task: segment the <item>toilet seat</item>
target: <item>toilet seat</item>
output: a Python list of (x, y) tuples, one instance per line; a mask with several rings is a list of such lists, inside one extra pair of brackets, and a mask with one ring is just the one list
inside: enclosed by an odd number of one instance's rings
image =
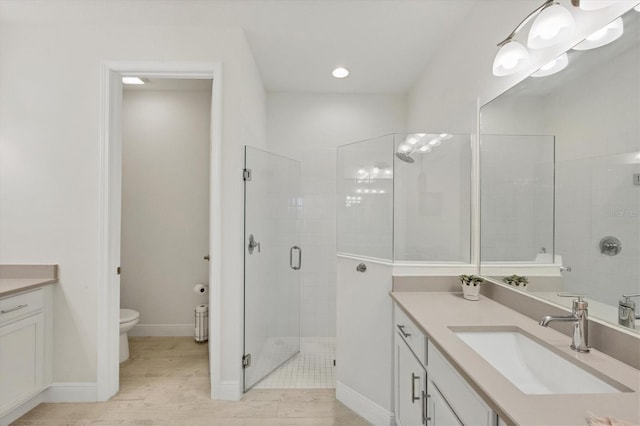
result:
[(121, 324), (130, 322), (138, 320), (139, 316), (139, 312), (136, 311), (131, 309), (120, 309), (120, 316), (119, 323)]

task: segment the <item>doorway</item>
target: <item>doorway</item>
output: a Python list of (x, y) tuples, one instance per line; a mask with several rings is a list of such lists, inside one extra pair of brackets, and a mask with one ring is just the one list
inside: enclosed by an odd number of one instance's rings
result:
[(104, 401), (115, 395), (119, 388), (119, 330), (120, 278), (118, 274), (121, 258), (121, 223), (120, 219), (122, 192), (122, 76), (134, 76), (142, 78), (203, 79), (213, 80), (211, 95), (211, 120), (209, 157), (210, 161), (209, 176), (209, 255), (211, 259), (208, 263), (209, 293), (209, 376), (212, 397), (217, 397), (220, 392), (221, 357), (220, 352), (221, 331), (220, 312), (221, 270), (219, 262), (221, 257), (221, 126), (221, 63), (102, 63), (102, 96), (101, 169), (100, 198), (101, 209), (100, 226), (100, 278), (98, 287), (97, 360), (97, 400)]
[(138, 323), (128, 332), (129, 338), (142, 337), (194, 337), (194, 307), (207, 303), (208, 286), (209, 212), (210, 129), (212, 81), (208, 79), (186, 79), (144, 78), (141, 84), (124, 84), (122, 108), (122, 183), (120, 307), (139, 313)]

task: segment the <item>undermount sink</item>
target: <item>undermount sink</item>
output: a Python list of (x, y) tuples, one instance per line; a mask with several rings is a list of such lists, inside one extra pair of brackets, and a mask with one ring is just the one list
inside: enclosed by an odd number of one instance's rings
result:
[[(597, 393), (617, 393), (622, 391), (549, 349), (542, 344), (525, 335), (518, 329), (482, 330), (474, 330), (470, 328), (451, 330), (462, 340), (525, 394), (574, 394)], [(624, 385), (617, 385), (624, 390)]]

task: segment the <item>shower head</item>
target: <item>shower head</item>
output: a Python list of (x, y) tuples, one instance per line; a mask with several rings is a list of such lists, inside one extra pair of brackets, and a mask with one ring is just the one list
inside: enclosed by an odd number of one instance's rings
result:
[(408, 163), (414, 163), (414, 159), (409, 155), (401, 152), (396, 152), (396, 157), (402, 161)]

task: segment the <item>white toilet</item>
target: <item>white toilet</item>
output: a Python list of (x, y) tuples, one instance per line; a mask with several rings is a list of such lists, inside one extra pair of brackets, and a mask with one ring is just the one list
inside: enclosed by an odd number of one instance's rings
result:
[(129, 349), (127, 332), (133, 328), (137, 324), (139, 320), (139, 314), (137, 311), (130, 309), (120, 309), (120, 320), (119, 324), (120, 330), (119, 355), (119, 362), (121, 363), (129, 359)]

